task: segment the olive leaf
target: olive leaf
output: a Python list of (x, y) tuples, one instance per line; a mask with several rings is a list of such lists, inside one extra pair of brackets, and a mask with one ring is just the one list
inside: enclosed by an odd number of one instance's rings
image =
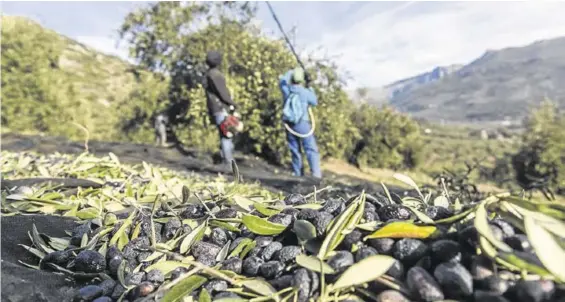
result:
[(232, 160), (231, 164), (233, 175), (234, 173), (234, 182), (237, 184), (242, 182), (242, 179), (237, 165), (235, 161), (236, 160)]
[(229, 258), (237, 256), (242, 252), (245, 247), (253, 242), (253, 240), (248, 238), (243, 238), (245, 239), (241, 240), (234, 250), (230, 253)]
[(324, 273), (325, 274), (335, 274), (335, 270), (330, 266), (326, 263), (315, 257), (304, 255), (306, 254), (299, 254), (295, 259), (296, 263), (300, 266), (305, 268), (309, 270), (321, 273), (322, 268)]
[(510, 205), (509, 207), (513, 210), (515, 210), (519, 215), (523, 216), (527, 216), (533, 218), (537, 224), (543, 227), (554, 235), (565, 239), (565, 223), (548, 215), (541, 213), (528, 210), (516, 205)]
[(190, 190), (184, 184), (182, 187), (182, 204), (186, 204), (188, 201), (190, 194)]
[(403, 174), (397, 173), (396, 173), (392, 176), (396, 179), (408, 185), (417, 191), (420, 197), (422, 198), (422, 202), (424, 202), (424, 198), (425, 199), (418, 186), (411, 178)]
[(41, 236), (36, 227), (34, 223), (32, 226), (32, 230), (31, 237), (33, 243), (42, 251), (46, 253), (50, 253), (55, 251), (54, 250), (50, 248)]
[(408, 205), (409, 210), (410, 210), (415, 214), (418, 219), (424, 223), (429, 224), (434, 224), (434, 222), (432, 219), (422, 212), (413, 207), (409, 206)]
[(241, 252), (239, 257), (240, 259), (244, 259), (247, 254), (253, 249), (256, 247), (257, 243), (258, 242), (254, 241), (245, 246), (245, 247)]
[(267, 282), (265, 280), (258, 278), (242, 281), (241, 284), (244, 287), (256, 293), (265, 297), (269, 297), (272, 296), (275, 301), (276, 301), (280, 300), (278, 296), (276, 295), (277, 291)]
[(493, 245), (497, 248), (505, 252), (511, 252), (512, 250), (510, 246), (499, 240), (495, 238), (488, 223), (486, 207), (486, 200), (478, 205), (475, 215), (474, 225), (478, 233), (486, 239)]
[(84, 234), (83, 235), (81, 239), (80, 247), (82, 248), (86, 247), (86, 246), (88, 243), (88, 234), (86, 233)]
[(180, 247), (180, 253), (183, 254), (187, 253), (190, 248), (195, 242), (199, 240), (203, 237), (207, 227), (207, 221), (205, 221), (190, 232), (183, 240)]
[(450, 203), (448, 199), (448, 198), (443, 195), (440, 195), (434, 199), (433, 204), (435, 206), (446, 208), (446, 209), (449, 208)]
[(212, 299), (210, 295), (206, 289), (204, 288), (203, 288), (200, 293), (198, 301), (201, 302), (212, 302)]
[(322, 204), (314, 203), (307, 203), (309, 204), (305, 204), (293, 206), (293, 208), (298, 209), (311, 209), (318, 210), (322, 208), (323, 206)]
[(123, 287), (126, 288), (127, 288), (125, 280), (126, 270), (127, 265), (127, 261), (126, 260), (122, 260), (119, 266), (118, 265), (117, 274), (118, 280)]
[(252, 210), (252, 206), (253, 206), (255, 202), (252, 200), (248, 198), (239, 195), (235, 195), (233, 196), (232, 197), (233, 201), (241, 208), (245, 211), (249, 212)]
[(151, 265), (146, 268), (145, 269), (146, 272), (150, 272), (150, 271), (155, 269), (160, 271), (165, 275), (172, 271), (178, 267), (190, 268), (190, 265), (182, 262), (176, 261), (166, 260), (168, 261), (164, 261), (156, 263)]
[(409, 222), (399, 221), (395, 221), (387, 224), (379, 229), (373, 233), (365, 237), (364, 240), (370, 239), (381, 238), (411, 238), (424, 239), (437, 234), (438, 230), (436, 226), (419, 226)]
[(536, 223), (532, 217), (524, 216), (524, 223), (527, 236), (532, 246), (540, 260), (547, 270), (551, 272), (556, 277), (562, 281), (565, 281), (565, 265), (562, 264), (565, 259), (565, 252), (561, 246), (557, 242), (554, 236), (551, 234), (544, 228)]
[(201, 287), (207, 280), (207, 278), (198, 275), (194, 275), (186, 278), (181, 281), (174, 286), (165, 294), (161, 300), (163, 302), (181, 302), (184, 297), (188, 295), (195, 290)]
[(164, 255), (164, 253), (157, 251), (155, 251), (145, 259), (141, 262), (151, 262), (157, 259), (158, 259)]
[(228, 240), (228, 241), (222, 248), (216, 257), (216, 261), (221, 262), (225, 260), (228, 254), (230, 245), (231, 245), (231, 240)]
[(24, 248), (31, 253), (38, 257), (38, 258), (43, 259), (46, 255), (47, 254), (39, 250), (29, 246), (22, 244), (17, 244), (20, 246)]
[(245, 299), (241, 298), (229, 297), (225, 297), (227, 298), (222, 298), (214, 300), (214, 302), (249, 302), (250, 300)]
[(387, 199), (387, 203), (391, 204), (394, 203), (394, 202), (390, 193), (386, 185), (382, 182), (380, 182), (381, 185), (385, 194), (386, 195), (388, 200)]
[(281, 212), (283, 210), (270, 207), (267, 206), (261, 203), (256, 202), (255, 204), (254, 202), (254, 208), (260, 213), (268, 217), (275, 215)]
[(394, 263), (397, 260), (389, 256), (381, 255), (374, 255), (368, 257), (349, 267), (331, 287), (331, 291), (334, 291), (352, 286), (363, 284), (374, 280), (386, 273)]
[(137, 223), (133, 230), (131, 234), (131, 240), (138, 238), (138, 237), (141, 232), (141, 228), (142, 224), (141, 223)]
[(323, 259), (327, 256), (327, 254), (340, 244), (346, 234), (344, 234), (344, 231), (353, 229), (358, 223), (363, 214), (363, 209), (365, 200), (364, 191), (354, 199), (346, 209), (330, 223), (329, 230), (318, 252), (318, 258)]
[(496, 259), (497, 254), (498, 254), (496, 250), (488, 240), (481, 236), (479, 236), (479, 244), (481, 248), (482, 252), (492, 259)]
[(118, 230), (110, 240), (108, 245), (115, 245), (120, 239), (120, 243), (123, 240), (122, 237), (128, 238), (126, 232), (125, 232), (128, 227), (132, 224), (134, 218), (137, 213), (137, 210), (134, 210), (123, 223)]
[(277, 235), (283, 232), (286, 228), (286, 226), (280, 224), (269, 222), (268, 220), (260, 218), (256, 216), (250, 215), (243, 215), (242, 220), (243, 224), (252, 232), (259, 235)]
[(234, 226), (229, 223), (215, 219), (211, 219), (209, 223), (210, 226), (214, 226), (219, 227), (226, 230), (238, 233), (242, 232), (240, 230), (240, 229)]
[(463, 219), (470, 215), (474, 213), (477, 207), (473, 207), (468, 209), (467, 210), (447, 218), (442, 219), (434, 221), (435, 225), (442, 224), (451, 224)]
[(114, 153), (110, 152), (109, 151), (109, 156), (114, 163), (119, 166), (121, 165), (121, 164), (118, 158)]
[(317, 234), (316, 233), (316, 229), (314, 225), (308, 221), (304, 220), (300, 220), (296, 219), (293, 225), (293, 230), (297, 236), (299, 240), (299, 241), (304, 242), (311, 239), (316, 238)]

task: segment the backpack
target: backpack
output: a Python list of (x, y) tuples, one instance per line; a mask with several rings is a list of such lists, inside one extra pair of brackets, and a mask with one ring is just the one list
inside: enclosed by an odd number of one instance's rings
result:
[(301, 121), (305, 114), (303, 105), (299, 95), (293, 92), (291, 92), (285, 101), (283, 107), (283, 120), (290, 123), (295, 124)]

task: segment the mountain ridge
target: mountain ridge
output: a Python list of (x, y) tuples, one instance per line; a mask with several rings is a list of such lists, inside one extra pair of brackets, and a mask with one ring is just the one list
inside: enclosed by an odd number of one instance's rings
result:
[[(537, 40), (524, 46), (511, 46), (496, 50), (486, 50), (483, 54), (463, 66), (458, 64), (435, 67), (427, 72), (393, 82), (382, 87), (367, 87), (367, 98), (386, 97), (381, 103), (386, 103), (414, 117), (432, 121), (483, 123), (501, 122), (520, 123), (531, 109), (547, 98), (556, 102), (560, 108), (565, 108), (565, 86), (560, 84), (565, 82), (565, 36), (551, 39)], [(358, 101), (358, 97), (353, 94), (353, 99)]]

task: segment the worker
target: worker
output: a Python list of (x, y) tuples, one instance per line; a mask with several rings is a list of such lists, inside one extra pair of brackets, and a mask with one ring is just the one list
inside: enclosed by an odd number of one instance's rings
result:
[[(310, 86), (310, 80), (302, 68), (296, 68), (287, 72), (280, 77), (279, 83), (285, 105), (291, 100), (297, 100), (297, 105), (294, 109), (294, 113), (300, 116), (290, 116), (290, 118), (283, 108), (283, 121), (295, 132), (299, 134), (306, 134), (310, 132), (312, 127), (308, 112), (308, 107), (317, 105), (317, 98), (315, 92)], [(310, 169), (314, 178), (321, 179), (322, 177), (320, 162), (320, 157), (316, 141), (313, 133), (305, 137), (298, 136), (287, 130), (287, 140), (291, 154), (292, 162), (292, 168), (294, 176), (304, 176), (301, 151), (301, 145), (305, 152)]]
[(165, 109), (157, 113), (154, 119), (154, 124), (153, 124), (156, 137), (156, 146), (165, 147), (169, 147), (172, 145), (168, 142), (169, 130), (171, 135), (176, 141), (176, 136), (172, 131), (172, 127), (177, 124), (181, 122), (181, 118), (187, 113), (188, 107), (188, 103), (180, 101), (174, 103), (170, 105)]
[(232, 160), (234, 160), (233, 154), (234, 148), (232, 138), (224, 135), (220, 129), (220, 125), (228, 116), (228, 112), (233, 113), (237, 107), (235, 103), (231, 98), (230, 94), (227, 87), (225, 78), (219, 69), (222, 62), (222, 54), (217, 51), (208, 51), (206, 58), (206, 63), (209, 68), (206, 74), (205, 83), (208, 110), (212, 122), (217, 126), (220, 137), (220, 148), (222, 158), (225, 164), (231, 166)]
[(169, 124), (169, 118), (166, 112), (162, 112), (158, 113), (154, 120), (154, 127), (156, 138), (156, 146), (163, 147), (167, 147), (169, 146), (167, 142), (167, 132)]

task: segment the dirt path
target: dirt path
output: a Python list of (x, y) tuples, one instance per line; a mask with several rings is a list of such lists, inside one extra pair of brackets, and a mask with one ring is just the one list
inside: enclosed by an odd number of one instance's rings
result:
[[(202, 153), (197, 150), (176, 147), (168, 148), (158, 148), (153, 146), (119, 142), (89, 141), (89, 151), (98, 155), (106, 155), (111, 152), (118, 156), (123, 162), (138, 164), (142, 161), (181, 171), (193, 171), (201, 175), (210, 176), (221, 173), (231, 178), (231, 169), (213, 163), (211, 156)], [(270, 165), (261, 160), (241, 154), (236, 153), (236, 158), (240, 172), (245, 181), (258, 182), (262, 185), (273, 190), (281, 191), (285, 193), (298, 192), (304, 193), (313, 191), (315, 184), (318, 189), (330, 185), (335, 188), (346, 193), (357, 193), (363, 190), (370, 192), (381, 191), (381, 185), (354, 177), (327, 172), (322, 183), (317, 185), (312, 179), (294, 177), (286, 173), (280, 173), (279, 170), (287, 170), (283, 167), (278, 167)], [(46, 154), (57, 152), (71, 154), (78, 154), (84, 152), (84, 144), (79, 142), (73, 142), (62, 137), (34, 136), (9, 133), (2, 135), (1, 150), (18, 151), (34, 151)], [(389, 189), (396, 191), (402, 191), (399, 187), (390, 186)]]

